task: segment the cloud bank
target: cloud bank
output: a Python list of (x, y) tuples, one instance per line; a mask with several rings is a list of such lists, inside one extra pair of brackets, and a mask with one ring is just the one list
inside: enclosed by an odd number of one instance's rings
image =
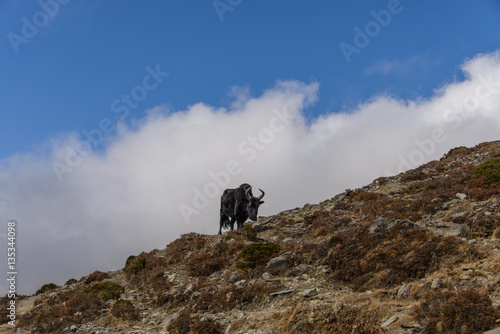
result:
[(281, 81), (260, 96), (250, 97), (247, 89), (233, 90), (236, 102), (228, 110), (199, 103), (176, 113), (161, 105), (149, 111), (148, 116), (128, 124), (119, 124), (116, 134), (106, 136), (101, 149), (96, 150), (84, 136), (74, 133), (50, 140), (35, 152), (15, 155), (0, 162), (0, 220), (6, 224), (0, 233), (2, 250), (0, 261), (6, 264), (6, 227), (9, 219), (17, 220), (18, 288), (21, 293), (32, 293), (44, 283), (53, 282), (62, 284), (69, 278), (78, 278), (95, 270), (103, 271), (122, 268), (128, 255), (163, 247), (183, 233), (193, 231), (214, 234), (218, 231), (219, 198), (224, 188), (247, 182), (266, 191), (265, 203), (261, 207), (259, 215), (270, 215), (291, 208), (328, 199), (347, 188), (354, 188), (367, 184), (379, 176), (395, 174), (440, 157), (455, 146), (472, 146), (482, 142), (500, 139), (500, 52), (475, 56), (461, 65), (466, 79), (439, 87), (431, 98), (405, 101), (389, 96), (377, 96), (354, 109), (323, 115), (314, 119), (305, 119), (305, 112), (319, 97), (319, 84), (293, 81)]

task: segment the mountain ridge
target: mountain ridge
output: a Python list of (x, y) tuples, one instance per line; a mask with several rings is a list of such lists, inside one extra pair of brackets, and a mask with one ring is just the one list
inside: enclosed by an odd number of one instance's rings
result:
[[(173, 241), (166, 248), (128, 257), (123, 269), (105, 273), (97, 271), (78, 280), (69, 280), (64, 286), (46, 285), (35, 295), (19, 299), (16, 318), (17, 333), (325, 333), (481, 333), (500, 326), (500, 287), (500, 179), (500, 141), (481, 143), (473, 148), (459, 147), (451, 150), (442, 158), (395, 176), (378, 178), (364, 187), (346, 191), (318, 204), (310, 204), (246, 223), (242, 230), (228, 232), (221, 236), (188, 233)], [(6, 333), (16, 332), (7, 324), (2, 324), (0, 330)]]

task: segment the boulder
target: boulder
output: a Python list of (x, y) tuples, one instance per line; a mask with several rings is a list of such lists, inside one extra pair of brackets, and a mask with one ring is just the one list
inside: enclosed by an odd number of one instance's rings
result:
[(279, 270), (288, 268), (290, 265), (290, 260), (286, 257), (282, 255), (279, 256), (274, 258), (269, 261), (266, 266), (266, 270), (276, 269)]
[(444, 236), (452, 236), (464, 238), (469, 238), (471, 234), (471, 230), (469, 226), (465, 224), (458, 224), (450, 222), (440, 221), (434, 222), (429, 222), (418, 224), (423, 228), (433, 233), (438, 234)]

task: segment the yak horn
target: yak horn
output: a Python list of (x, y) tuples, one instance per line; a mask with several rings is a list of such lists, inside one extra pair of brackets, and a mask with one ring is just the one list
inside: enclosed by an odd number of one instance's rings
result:
[(249, 195), (249, 191), (253, 188), (251, 187), (249, 187), (245, 192), (246, 198), (249, 200), (251, 200), (252, 197)]
[(259, 188), (259, 189), (261, 192), (262, 194), (257, 198), (260, 200), (264, 197), (265, 193), (262, 189)]

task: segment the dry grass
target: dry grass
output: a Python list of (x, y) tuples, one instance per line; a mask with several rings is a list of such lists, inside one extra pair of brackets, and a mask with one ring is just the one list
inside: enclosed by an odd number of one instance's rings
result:
[(496, 319), (500, 316), (499, 312), (494, 309), (488, 296), (484, 293), (475, 290), (465, 289), (467, 290), (453, 291), (446, 290), (429, 293), (414, 311), (416, 318), (423, 324), (424, 332), (429, 334), (438, 332), (448, 334), (473, 334), (494, 328)]
[(134, 321), (139, 320), (140, 318), (139, 314), (130, 301), (120, 299), (115, 303), (111, 309), (111, 314), (115, 317), (125, 320)]
[(215, 272), (223, 269), (226, 262), (227, 262), (225, 258), (220, 256), (220, 254), (215, 254), (201, 253), (191, 257), (187, 264), (188, 270), (189, 275), (194, 276), (208, 276)]
[(421, 278), (439, 268), (447, 262), (458, 262), (464, 260), (468, 245), (456, 237), (440, 237), (420, 229), (407, 226), (403, 224), (397, 224), (391, 228), (384, 227), (379, 233), (369, 233), (367, 225), (361, 225), (349, 231), (336, 233), (331, 241), (331, 255), (327, 261), (333, 272), (333, 277), (339, 280), (350, 283), (355, 290), (364, 290), (379, 287), (389, 287), (410, 280)]
[[(281, 322), (279, 329), (292, 334), (312, 333), (316, 334), (325, 333), (348, 334), (380, 334), (385, 332), (378, 324), (378, 318), (373, 312), (366, 308), (362, 307), (346, 306), (339, 310), (334, 310), (330, 305), (323, 305), (314, 307), (314, 311), (308, 306), (303, 307), (299, 306), (290, 308), (280, 316)], [(310, 318), (312, 313), (314, 313), (314, 318)]]
[(36, 291), (35, 295), (43, 294), (43, 293), (54, 290), (59, 287), (57, 285), (53, 283), (51, 283), (43, 285), (40, 289)]
[(204, 246), (206, 241), (203, 235), (195, 233), (190, 233), (181, 235), (181, 237), (171, 242), (167, 247), (166, 252), (167, 260), (169, 264), (174, 264), (183, 261), (187, 258), (187, 253), (195, 251), (200, 251)]
[(109, 275), (106, 273), (100, 271), (96, 271), (91, 274), (85, 279), (85, 284), (89, 284), (94, 282), (98, 282), (109, 278)]
[(99, 294), (81, 292), (73, 292), (61, 293), (44, 301), (37, 302), (38, 307), (24, 314), (19, 318), (18, 327), (29, 330), (33, 333), (62, 333), (65, 328), (75, 324), (93, 321), (101, 314), (101, 310), (106, 306)]
[(173, 320), (170, 324), (168, 328), (169, 332), (175, 334), (185, 334), (189, 333), (198, 334), (217, 334), (222, 333), (221, 327), (218, 322), (212, 319), (208, 318), (201, 319), (193, 316), (189, 307), (182, 310), (177, 318)]

